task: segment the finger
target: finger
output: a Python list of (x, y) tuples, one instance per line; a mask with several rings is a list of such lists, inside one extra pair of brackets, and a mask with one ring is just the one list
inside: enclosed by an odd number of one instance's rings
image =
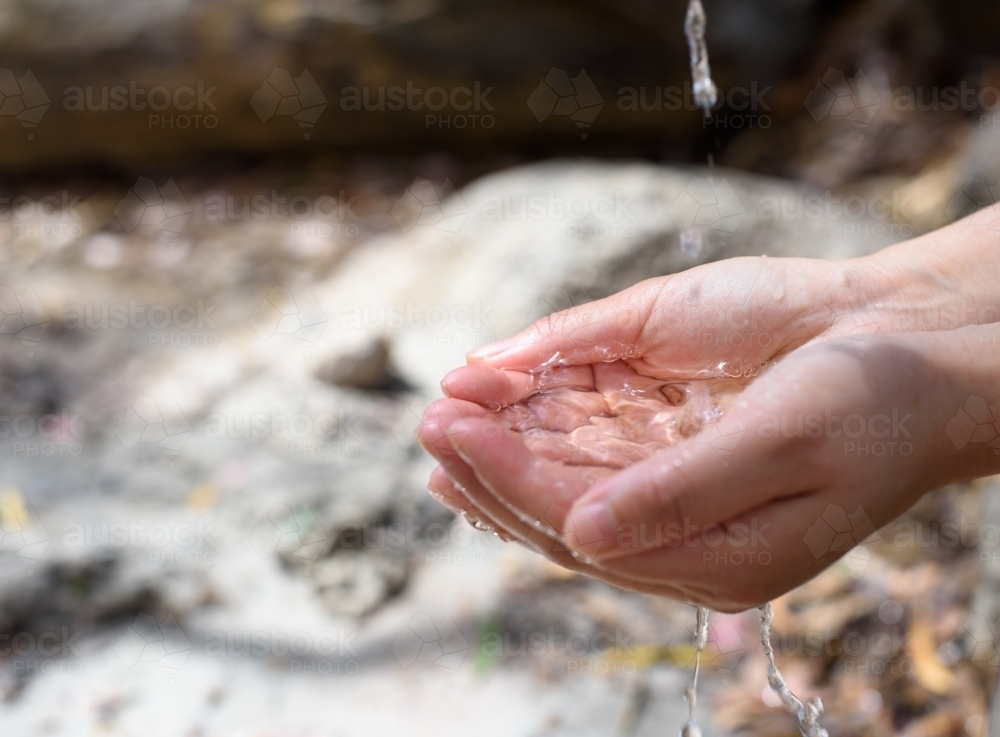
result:
[(451, 479), (460, 496), (449, 495), (449, 500), (456, 501), (462, 510), (477, 519), (490, 518), (492, 527), (501, 534), (507, 532), (510, 537), (515, 537), (510, 531), (511, 523), (517, 519), (512, 512), (487, 494), (475, 494), (481, 484), (472, 470), (456, 452), (453, 443), (468, 433), (467, 418), (484, 417), (489, 413), (477, 405), (459, 400), (439, 400), (428, 408), (423, 422), (418, 432), (418, 438), (427, 451), (441, 463), (440, 469)]
[[(574, 502), (597, 482), (613, 473), (610, 469), (586, 466), (574, 467), (535, 455), (516, 434), (505, 432), (503, 427), (492, 418), (472, 418), (463, 421), (464, 432), (460, 432), (459, 423), (445, 431), (450, 442), (463, 460), (472, 467), (477, 477), (491, 494), (521, 521), (553, 539), (558, 539), (563, 531), (565, 518)], [(577, 531), (577, 540), (586, 537), (586, 531)]]
[[(506, 517), (499, 519), (473, 500), (467, 490), (468, 486), (475, 486), (479, 483), (472, 471), (454, 450), (446, 433), (447, 426), (459, 420), (462, 406), (448, 400), (443, 400), (430, 408), (418, 433), (420, 441), (427, 451), (441, 464), (432, 473), (430, 484), (432, 492), (441, 495), (446, 506), (454, 504), (457, 511), (463, 514), (474, 524), (478, 522), (494, 531), (504, 540), (509, 540), (517, 537), (505, 523)], [(427, 415), (431, 415), (434, 419), (428, 419)]]
[[(776, 497), (814, 490), (824, 485), (821, 464), (811, 462), (812, 455), (804, 447), (800, 453), (787, 453), (786, 441), (748, 431), (732, 399), (722, 400), (723, 418), (717, 423), (703, 426), (697, 434), (676, 446), (668, 448), (596, 485), (574, 502), (566, 523), (569, 528), (596, 529), (587, 540), (576, 541), (571, 534), (566, 537), (571, 548), (586, 549), (597, 561), (643, 552), (662, 544), (662, 540), (655, 538), (649, 543), (622, 544), (621, 531), (642, 524), (655, 523), (681, 529), (699, 528), (731, 519)], [(598, 538), (606, 543), (595, 551), (591, 540)]]
[(428, 489), (432, 496), (452, 512), (459, 513), (465, 513), (465, 498), (457, 488), (447, 473), (441, 466), (437, 466), (432, 472), (428, 484)]
[(594, 374), (589, 366), (563, 367), (537, 374), (508, 370), (501, 370), (487, 366), (467, 366), (453, 370), (442, 380), (442, 389), (448, 397), (474, 402), (493, 410), (515, 404), (541, 391), (568, 388), (583, 390), (594, 390)]
[(463, 432), (460, 424), (465, 417), (484, 417), (489, 414), (488, 410), (477, 404), (461, 400), (445, 399), (435, 401), (426, 409), (417, 433), (417, 438), (421, 445), (437, 459), (447, 470), (457, 457), (445, 435), (449, 427), (453, 426), (454, 432)]
[(607, 571), (589, 564), (582, 558), (574, 554), (559, 541), (544, 533), (520, 519), (481, 485), (471, 468), (459, 460), (450, 470), (463, 480), (461, 487), (453, 484), (454, 488), (466, 497), (466, 509), (473, 509), (468, 514), (494, 531), (504, 540), (517, 542), (533, 552), (540, 554), (566, 569), (592, 577), (623, 589), (685, 601), (691, 601), (691, 594), (685, 586), (671, 582), (641, 580), (627, 574)]

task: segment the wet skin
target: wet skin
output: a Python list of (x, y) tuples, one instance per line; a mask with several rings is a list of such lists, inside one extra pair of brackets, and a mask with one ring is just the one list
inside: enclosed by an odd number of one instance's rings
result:
[[(644, 282), (615, 296), (543, 319), (518, 336), (470, 354), (469, 365), (451, 372), (442, 383), (447, 398), (430, 406), (420, 432), (421, 443), (439, 462), (429, 487), (446, 505), (568, 567), (628, 589), (655, 593), (731, 612), (758, 605), (807, 580), (846, 552), (843, 543), (816, 549), (814, 528), (831, 506), (877, 527), (889, 522), (930, 488), (999, 470), (996, 454), (985, 443), (955, 447), (945, 428), (970, 395), (1000, 398), (1000, 342), (997, 325), (980, 325), (974, 317), (948, 330), (910, 332), (900, 329), (899, 314), (916, 304), (947, 305), (957, 290), (935, 278), (893, 280), (900, 266), (889, 255), (877, 260), (830, 262), (789, 259), (735, 259)], [(855, 416), (863, 423), (845, 426), (843, 419)]]

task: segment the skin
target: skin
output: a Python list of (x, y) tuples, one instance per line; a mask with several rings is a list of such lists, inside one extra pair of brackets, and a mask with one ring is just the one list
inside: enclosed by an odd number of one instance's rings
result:
[[(616, 295), (544, 318), (518, 335), (475, 351), (441, 383), (447, 397), (428, 408), (418, 439), (439, 462), (428, 486), (445, 505), (565, 566), (627, 589), (662, 595), (724, 611), (739, 611), (768, 601), (811, 578), (932, 489), (960, 480), (1000, 472), (1000, 440), (991, 448), (988, 428), (971, 443), (952, 421), (971, 397), (980, 397), (1000, 413), (1000, 221), (983, 213), (868, 258), (843, 261), (753, 258), (727, 260), (644, 282)], [(722, 416), (717, 422), (685, 424), (694, 400), (661, 399), (662, 386), (707, 385)]]

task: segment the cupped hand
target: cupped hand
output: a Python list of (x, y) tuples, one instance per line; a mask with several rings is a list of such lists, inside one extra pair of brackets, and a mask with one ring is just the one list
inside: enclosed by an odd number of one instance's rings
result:
[[(800, 260), (736, 259), (641, 284), (613, 297), (543, 319), (521, 335), (469, 356), (472, 365), (451, 373), (442, 384), (449, 397), (430, 407), (419, 438), (440, 463), (430, 487), (451, 507), (563, 564), (626, 588), (662, 594), (730, 611), (758, 604), (806, 580), (901, 511), (942, 475), (935, 472), (942, 424), (955, 412), (950, 397), (933, 400), (920, 388), (941, 378), (926, 343), (869, 336), (881, 326), (874, 287), (851, 264)], [(851, 529), (836, 529), (846, 519)]]

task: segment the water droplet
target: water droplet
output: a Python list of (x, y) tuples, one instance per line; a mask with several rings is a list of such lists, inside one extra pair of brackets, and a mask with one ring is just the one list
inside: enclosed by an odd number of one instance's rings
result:
[(473, 527), (478, 530), (484, 532), (493, 532), (494, 528), (478, 519), (472, 519), (471, 522)]
[(691, 259), (697, 259), (702, 249), (704, 237), (701, 226), (695, 225), (691, 225), (680, 232), (680, 247), (683, 254)]

